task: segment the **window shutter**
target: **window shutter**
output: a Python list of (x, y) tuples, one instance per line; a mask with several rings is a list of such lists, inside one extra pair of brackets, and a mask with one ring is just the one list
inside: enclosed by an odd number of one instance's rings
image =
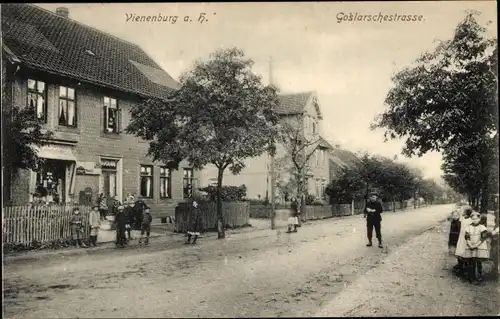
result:
[(106, 132), (107, 132), (107, 120), (108, 122), (107, 115), (107, 111), (106, 113), (107, 109), (105, 104), (103, 107), (103, 131)]
[(117, 130), (117, 134), (120, 134), (122, 129), (122, 110), (121, 108), (117, 108), (116, 123)]

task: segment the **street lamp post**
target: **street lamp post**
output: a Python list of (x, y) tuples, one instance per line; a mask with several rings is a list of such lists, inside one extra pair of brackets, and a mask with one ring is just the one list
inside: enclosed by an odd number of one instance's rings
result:
[(276, 216), (275, 207), (275, 182), (276, 184), (275, 177), (275, 171), (274, 166), (275, 162), (274, 155), (274, 151), (272, 151), (270, 155), (271, 155), (270, 169), (271, 181), (271, 229), (275, 230), (275, 220)]

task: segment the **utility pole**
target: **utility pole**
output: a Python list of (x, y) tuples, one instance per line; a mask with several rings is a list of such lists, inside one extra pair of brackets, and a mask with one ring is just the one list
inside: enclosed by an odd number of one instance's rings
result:
[[(270, 164), (271, 186), (271, 229), (275, 229), (276, 225), (275, 221), (276, 217), (275, 204), (275, 183), (276, 185), (275, 176), (275, 153), (274, 148), (270, 155)], [(273, 86), (273, 58), (272, 55), (269, 59), (269, 84)]]

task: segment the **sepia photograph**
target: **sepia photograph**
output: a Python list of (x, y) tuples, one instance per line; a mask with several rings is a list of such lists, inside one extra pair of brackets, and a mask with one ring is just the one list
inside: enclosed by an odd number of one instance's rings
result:
[(2, 286), (3, 317), (13, 319), (64, 318), (182, 318), (500, 316), (499, 251), (498, 22), (496, 0), (461, 1), (402, 1), (70, 3), (0, 3), (1, 18)]

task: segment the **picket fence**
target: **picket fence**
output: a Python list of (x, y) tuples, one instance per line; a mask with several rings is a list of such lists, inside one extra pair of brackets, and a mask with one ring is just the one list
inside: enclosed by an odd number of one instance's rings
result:
[[(225, 223), (227, 228), (236, 228), (249, 225), (250, 211), (250, 202), (222, 202), (222, 209)], [(205, 231), (217, 229), (217, 222), (218, 222), (216, 210), (216, 202), (206, 202), (204, 203), (200, 203), (200, 209), (202, 216), (203, 227)], [(177, 206), (175, 212), (175, 232), (187, 232), (188, 218), (189, 204), (182, 203)]]
[[(71, 239), (70, 219), (73, 213), (74, 207), (79, 207), (83, 220), (83, 226), (88, 225), (88, 218), (91, 207), (87, 206), (67, 205), (51, 205), (47, 206), (10, 206), (2, 208), (3, 244), (10, 244), (28, 246), (33, 242), (44, 243), (58, 240)], [(85, 240), (90, 234), (89, 227), (84, 227), (83, 231)]]

